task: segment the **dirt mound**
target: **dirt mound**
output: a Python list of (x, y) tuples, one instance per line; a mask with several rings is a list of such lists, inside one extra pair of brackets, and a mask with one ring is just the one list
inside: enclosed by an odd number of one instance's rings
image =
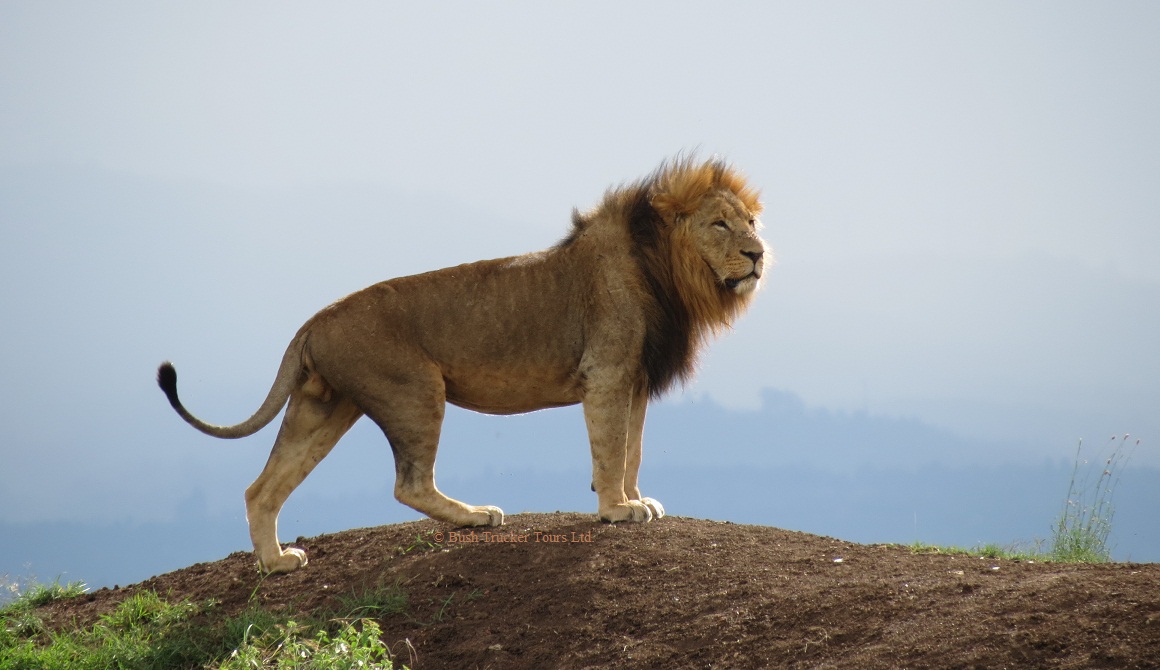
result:
[(143, 587), (175, 599), (218, 600), (226, 612), (240, 611), (254, 598), (267, 607), (306, 612), (333, 604), (336, 595), (397, 582), (408, 595), (409, 612), (381, 619), (385, 640), (401, 659), (417, 668), (741, 668), (800, 667), (887, 668), (914, 667), (963, 668), (1160, 668), (1160, 564), (1068, 565), (915, 553), (901, 547), (861, 545), (773, 528), (671, 517), (650, 524), (610, 525), (594, 522), (590, 514), (515, 514), (500, 529), (454, 531), (432, 520), (298, 539), (311, 558), (305, 570), (260, 581), (251, 555), (244, 553), (159, 576), (132, 587), (102, 591), (54, 605), (54, 621), (87, 621)]

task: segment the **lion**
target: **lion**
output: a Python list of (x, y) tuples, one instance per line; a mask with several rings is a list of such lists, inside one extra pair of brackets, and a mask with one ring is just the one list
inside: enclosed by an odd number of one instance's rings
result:
[(175, 368), (167, 361), (158, 369), (158, 382), (176, 413), (199, 431), (223, 439), (253, 435), (287, 407), (266, 467), (245, 492), (247, 519), (259, 568), (266, 573), (291, 572), (308, 564), (304, 550), (279, 545), (276, 520), (286, 499), (361, 416), (366, 415), (382, 429), (393, 451), (396, 472), (394, 495), (398, 501), (434, 519), (462, 527), (502, 525), (505, 516), (498, 507), (469, 505), (446, 496), (436, 487), (433, 472), (446, 403), (489, 414), (514, 414), (581, 403), (591, 446), (592, 488), (598, 496), (598, 517), (605, 522), (646, 522), (665, 516), (661, 502), (642, 495), (638, 482), (647, 402), (690, 378), (701, 346), (742, 314), (759, 286), (769, 254), (759, 234), (760, 195), (737, 170), (722, 161), (683, 158), (666, 161), (647, 178), (606, 192), (600, 204), (586, 212), (573, 211), (571, 232), (552, 248), (525, 255), (477, 262), (381, 282), (336, 301), (308, 320), (290, 342), (266, 399), (252, 417), (234, 426), (210, 425), (191, 414), (178, 399)]

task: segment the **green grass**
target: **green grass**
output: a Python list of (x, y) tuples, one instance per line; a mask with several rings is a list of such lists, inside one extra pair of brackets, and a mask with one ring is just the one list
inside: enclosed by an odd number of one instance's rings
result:
[(367, 588), (353, 591), (349, 594), (337, 597), (340, 603), (339, 610), (344, 613), (344, 618), (369, 616), (380, 617), (388, 615), (405, 613), (407, 609), (407, 596), (397, 585), (390, 588)]
[(1035, 541), (1028, 549), (1019, 544), (1006, 547), (993, 544), (980, 545), (972, 548), (930, 545), (919, 542), (908, 545), (913, 553), (936, 553), (975, 556), (1000, 559), (1073, 563), (1103, 563), (1111, 560), (1111, 547), (1108, 543), (1115, 509), (1112, 497), (1123, 470), (1139, 440), (1130, 441), (1130, 435), (1126, 434), (1121, 437), (1113, 436), (1092, 459), (1085, 458), (1082, 439), (1078, 444), (1063, 510), (1052, 527), (1050, 549), (1044, 550), (1045, 541)]
[(1003, 546), (995, 544), (986, 544), (970, 547), (933, 545), (920, 542), (915, 542), (909, 545), (904, 545), (914, 554), (933, 554), (960, 555), (983, 558), (1022, 561), (1042, 561), (1048, 559), (1048, 555), (1041, 552), (1037, 547), (1025, 548), (1021, 545), (1015, 545)]
[(428, 531), (424, 533), (418, 533), (412, 543), (408, 546), (404, 547), (401, 546), (395, 549), (399, 555), (405, 555), (412, 552), (427, 552), (442, 549), (442, 545), (432, 540), (434, 531)]
[(12, 609), (26, 609), (41, 606), (59, 600), (86, 594), (88, 590), (87, 584), (78, 581), (61, 584), (56, 581), (51, 584), (32, 583), (21, 589), (19, 582), (11, 582), (8, 590), (12, 597), (12, 602), (0, 607), (0, 612), (6, 612)]
[(1112, 437), (1096, 455), (1093, 460), (1083, 459), (1083, 440), (1077, 446), (1073, 469), (1063, 510), (1052, 529), (1052, 558), (1061, 561), (1096, 563), (1110, 561), (1112, 548), (1108, 544), (1114, 513), (1113, 494), (1123, 469), (1139, 441), (1129, 442), (1130, 436), (1126, 433), (1122, 438)]
[(68, 598), (87, 593), (88, 588), (85, 583), (77, 581), (60, 584), (58, 579), (51, 584), (41, 584), (29, 579), (24, 580), (12, 579), (5, 575), (0, 578), (0, 613), (5, 612), (13, 608), (24, 608), (35, 607), (61, 599)]
[(365, 618), (341, 623), (335, 633), (323, 628), (313, 628), (290, 621), (267, 630), (253, 640), (248, 640), (217, 667), (223, 670), (248, 670), (254, 668), (300, 669), (305, 670), (375, 668), (388, 669), (393, 668), (389, 650), (381, 640), (381, 630), (374, 620)]
[(216, 603), (172, 602), (149, 590), (133, 595), (90, 626), (72, 630), (52, 631), (37, 614), (37, 607), (57, 599), (85, 593), (83, 585), (30, 587), (0, 610), (0, 670), (119, 669), (217, 668), (235, 670), (259, 668), (310, 669), (394, 669), (377, 623), (371, 618), (406, 613), (406, 597), (395, 586), (366, 589), (341, 599), (337, 610), (303, 618), (274, 614), (254, 605), (234, 616), (217, 616)]

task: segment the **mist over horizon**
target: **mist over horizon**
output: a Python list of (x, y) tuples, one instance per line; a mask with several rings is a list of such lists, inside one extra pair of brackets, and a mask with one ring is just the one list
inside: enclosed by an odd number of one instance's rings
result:
[[(1050, 548), (1051, 527), (1062, 513), (1076, 445), (1061, 445), (1056, 454), (1036, 462), (1003, 460), (1003, 444), (965, 438), (915, 420), (835, 412), (808, 406), (792, 393), (766, 390), (760, 410), (731, 409), (707, 399), (660, 403), (652, 410), (646, 427), (642, 489), (665, 504), (668, 514), (773, 526), (862, 543), (920, 543), (973, 547), (993, 544), (1025, 550)], [(83, 581), (93, 588), (133, 583), (158, 574), (250, 549), (242, 493), (268, 453), (271, 428), (236, 444), (204, 437), (199, 448), (229, 464), (218, 480), (204, 479), (180, 499), (165, 499), (163, 517), (140, 521), (59, 519), (25, 522), (0, 519), (0, 575)], [(582, 415), (576, 407), (496, 418), (456, 409), (448, 413), (437, 466), (437, 483), (447, 494), (474, 504), (497, 504), (507, 513), (573, 511), (595, 514), (596, 497), (588, 488), (591, 472)], [(392, 499), (393, 471), (389, 445), (373, 425), (364, 419), (289, 499), (279, 521), (283, 543), (302, 537), (424, 518)], [(1112, 500), (1116, 507), (1111, 544), (1115, 561), (1160, 562), (1160, 544), (1150, 512), (1160, 506), (1159, 470), (1130, 462), (1122, 471)], [(223, 456), (238, 450), (249, 452), (246, 468)], [(1083, 452), (1085, 459), (1098, 451), (1098, 444)], [(941, 456), (956, 453), (953, 464)]]

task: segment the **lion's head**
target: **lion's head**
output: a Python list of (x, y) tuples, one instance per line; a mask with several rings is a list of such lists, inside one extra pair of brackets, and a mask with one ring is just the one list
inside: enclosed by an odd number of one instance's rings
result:
[(729, 327), (748, 305), (769, 261), (767, 247), (759, 236), (761, 205), (758, 192), (737, 171), (720, 160), (699, 161), (687, 158), (671, 161), (640, 182), (607, 192), (601, 205), (588, 213), (575, 215), (573, 232), (562, 244), (567, 244), (598, 222), (627, 226), (632, 240), (632, 252), (641, 269), (652, 298), (647, 308), (648, 328), (644, 357), (651, 392), (655, 397), (692, 374), (697, 352), (707, 337)]
[(711, 162), (700, 165), (681, 163), (666, 167), (657, 175), (649, 193), (649, 202), (669, 229), (670, 253), (674, 276), (687, 304), (691, 306), (704, 301), (702, 319), (707, 325), (728, 324), (759, 284), (765, 264), (765, 244), (757, 234), (760, 225), (757, 218), (762, 209), (757, 192), (748, 186), (742, 177), (721, 162)]

